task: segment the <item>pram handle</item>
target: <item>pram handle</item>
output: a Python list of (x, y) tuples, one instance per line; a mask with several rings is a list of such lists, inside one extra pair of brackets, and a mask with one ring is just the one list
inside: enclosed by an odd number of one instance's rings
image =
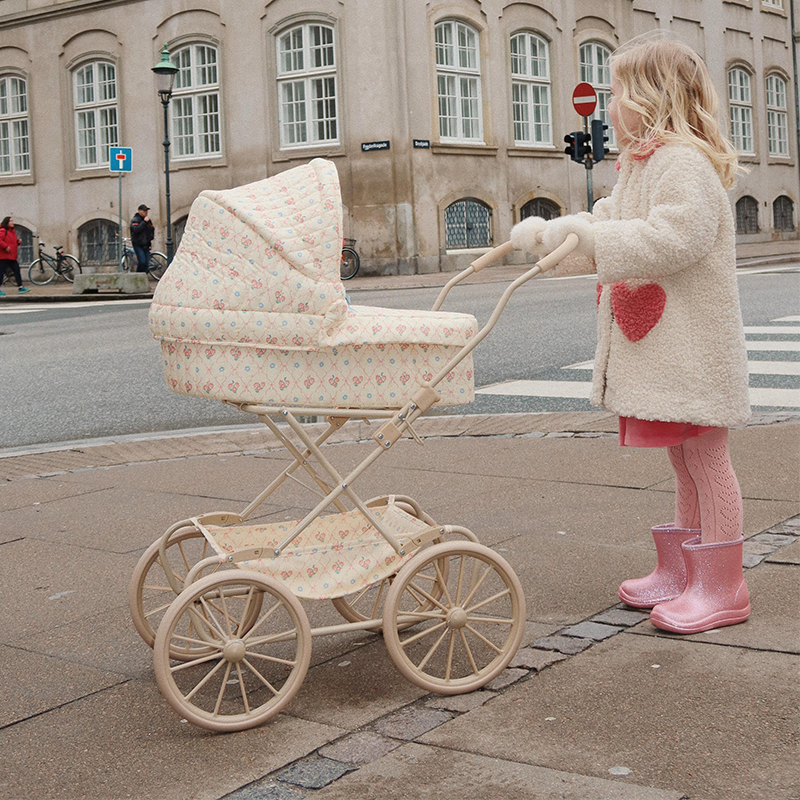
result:
[[(455, 276), (445, 284), (432, 307), (433, 312), (439, 310), (451, 288), (471, 275), (476, 273), (499, 260), (515, 250), (511, 240), (496, 247), (479, 257), (467, 268)], [(572, 233), (567, 235), (564, 242), (549, 254), (538, 261), (534, 268), (535, 272), (531, 270), (525, 273), (523, 283), (535, 275), (553, 268), (565, 257), (571, 253), (579, 243), (577, 235)], [(514, 290), (519, 285), (515, 281)]]

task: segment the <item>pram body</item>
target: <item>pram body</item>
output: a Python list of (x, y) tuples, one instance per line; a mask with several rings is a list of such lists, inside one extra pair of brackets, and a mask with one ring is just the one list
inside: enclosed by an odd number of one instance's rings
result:
[[(439, 310), (453, 285), (511, 250), (507, 244), (493, 250), (447, 283), (431, 311), (401, 311), (348, 305), (338, 273), (342, 236), (339, 188), (334, 164), (320, 159), (262, 182), (226, 192), (205, 192), (195, 201), (177, 256), (157, 288), (150, 314), (150, 329), (161, 342), (166, 380), (172, 391), (226, 401), (262, 420), (287, 449), (291, 462), (240, 512), (224, 511), (195, 515), (172, 524), (141, 556), (128, 591), (134, 626), (154, 652), (156, 678), (164, 696), (181, 716), (207, 729), (227, 731), (253, 727), (281, 711), (297, 692), (309, 667), (312, 637), (361, 630), (382, 632), (390, 657), (404, 676), (429, 691), (455, 695), (482, 687), (506, 667), (519, 646), (525, 623), (524, 594), (512, 567), (464, 526), (440, 524), (410, 496), (387, 494), (364, 501), (355, 490), (358, 479), (405, 434), (422, 443), (413, 426), (433, 406), (468, 403), (473, 397), (472, 349), (490, 332), (514, 290), (544, 268), (545, 259), (507, 287), (488, 323), (481, 330), (472, 316)], [(369, 455), (343, 475), (333, 464), (323, 443), (351, 419), (380, 420)], [(302, 520), (250, 521), (266, 499), (297, 483), (316, 497)], [(330, 600), (346, 623), (311, 628), (301, 600)], [(328, 426), (313, 436), (301, 421), (303, 415), (323, 416)], [(574, 247), (573, 241), (549, 257), (549, 266)]]

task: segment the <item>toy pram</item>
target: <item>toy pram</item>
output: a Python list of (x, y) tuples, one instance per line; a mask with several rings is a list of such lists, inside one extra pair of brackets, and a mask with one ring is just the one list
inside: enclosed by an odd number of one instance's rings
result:
[[(514, 290), (574, 248), (574, 238), (507, 287), (489, 322), (480, 331), (473, 316), (439, 311), (448, 291), (457, 283), (512, 250), (509, 243), (495, 249), (447, 282), (431, 311), (401, 311), (348, 305), (338, 272), (342, 239), (341, 203), (335, 165), (319, 158), (307, 165), (235, 190), (202, 193), (193, 205), (177, 256), (156, 289), (150, 315), (150, 328), (161, 343), (166, 379), (174, 392), (220, 399), (260, 418), (287, 449), (292, 461), (242, 512), (209, 512), (176, 522), (142, 555), (132, 579), (129, 596), (134, 625), (153, 651), (158, 685), (172, 707), (190, 722), (212, 730), (231, 731), (256, 726), (281, 711), (296, 693), (309, 667), (312, 636), (362, 630), (382, 632), (390, 656), (402, 674), (425, 690), (452, 695), (480, 688), (504, 670), (520, 645), (526, 619), (522, 586), (509, 564), (464, 527), (439, 524), (410, 497), (392, 494), (364, 501), (356, 492), (357, 479), (405, 434), (419, 441), (413, 425), (433, 405), (459, 405), (473, 401), (472, 349), (490, 332)], [(351, 419), (381, 420), (372, 452), (348, 474), (341, 475), (320, 445)], [(320, 498), (302, 520), (248, 524), (258, 507), (288, 484), (303, 486)], [(347, 623), (311, 628), (300, 600), (329, 600)], [(327, 429), (313, 439), (300, 416), (324, 416)]]

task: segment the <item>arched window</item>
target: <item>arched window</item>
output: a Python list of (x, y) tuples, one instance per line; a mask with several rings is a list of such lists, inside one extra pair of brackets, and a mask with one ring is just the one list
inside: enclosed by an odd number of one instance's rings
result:
[(314, 23), (306, 23), (292, 28), (278, 36), (278, 78), (280, 139), (282, 148), (303, 147), (339, 142), (337, 73), (334, 32), (331, 26)]
[(736, 202), (736, 233), (740, 235), (756, 233), (759, 233), (758, 216), (758, 203), (752, 196), (744, 196)]
[(188, 216), (183, 216), (172, 224), (172, 236), (174, 245), (174, 249), (176, 252), (179, 245), (186, 227)]
[(99, 266), (116, 264), (117, 256), (117, 247), (118, 225), (103, 219), (95, 219), (86, 223), (79, 228), (79, 258), (83, 266)]
[(444, 142), (483, 142), (481, 100), (481, 76), (478, 31), (465, 23), (453, 20), (445, 20), (435, 26), (435, 49), (440, 139)]
[(617, 146), (614, 132), (610, 120), (608, 111), (611, 97), (611, 75), (609, 65), (610, 49), (599, 42), (590, 42), (581, 46), (579, 51), (580, 65), (580, 80), (590, 83), (597, 93), (597, 106), (591, 118), (600, 120), (608, 126), (609, 146), (614, 148)]
[(15, 223), (15, 230), (16, 234), (22, 243), (18, 249), (18, 262), (22, 268), (26, 268), (34, 259), (33, 236), (32, 232), (27, 228)]
[(740, 67), (735, 67), (728, 72), (728, 92), (730, 111), (731, 142), (741, 153), (754, 154), (754, 148), (752, 114), (751, 79), (749, 73)]
[(776, 231), (794, 231), (795, 227), (794, 222), (794, 204), (788, 196), (783, 195), (778, 197), (773, 203), (773, 226)]
[(546, 220), (553, 219), (561, 215), (561, 211), (558, 205), (554, 202), (545, 198), (534, 198), (523, 205), (520, 210), (520, 220), (533, 216), (539, 217)]
[(491, 224), (492, 210), (481, 201), (471, 198), (466, 198), (454, 202), (445, 209), (445, 221), (446, 245), (448, 249), (466, 249), (490, 247), (492, 243)]
[(23, 78), (15, 76), (1, 76), (0, 81), (0, 176), (9, 176), (30, 174), (30, 147), (28, 123), (27, 84)]
[(191, 44), (180, 49), (171, 55), (171, 60), (179, 69), (174, 81), (172, 100), (170, 104), (172, 123), (171, 127), (175, 159), (191, 159), (221, 154), (221, 122), (218, 55), (217, 48), (206, 44)]
[(73, 72), (73, 91), (75, 120), (76, 154), (76, 161), (78, 168), (87, 168), (109, 166), (109, 148), (119, 144), (116, 69), (113, 63), (102, 61), (95, 61), (83, 65)]
[(533, 33), (527, 32), (519, 32), (511, 36), (510, 44), (512, 85), (512, 109), (514, 128), (514, 137), (516, 145), (552, 145), (552, 140), (549, 47), (545, 39)]
[(770, 156), (789, 157), (788, 134), (787, 89), (787, 83), (780, 75), (772, 74), (766, 77), (766, 94), (768, 133), (768, 148)]

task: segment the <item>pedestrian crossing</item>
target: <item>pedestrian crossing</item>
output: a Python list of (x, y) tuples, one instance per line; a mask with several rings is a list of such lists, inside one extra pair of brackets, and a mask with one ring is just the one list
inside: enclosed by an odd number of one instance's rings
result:
[[(800, 410), (800, 356), (794, 357), (795, 352), (800, 354), (800, 316), (788, 316), (771, 320), (771, 325), (746, 326), (744, 330), (748, 355), (749, 388), (750, 402), (754, 410)], [(591, 376), (593, 360), (563, 366), (564, 377), (551, 380), (513, 380), (478, 388), (475, 394), (523, 398), (588, 400), (591, 392)], [(786, 353), (782, 360), (778, 353)], [(798, 338), (788, 339), (789, 335)]]

